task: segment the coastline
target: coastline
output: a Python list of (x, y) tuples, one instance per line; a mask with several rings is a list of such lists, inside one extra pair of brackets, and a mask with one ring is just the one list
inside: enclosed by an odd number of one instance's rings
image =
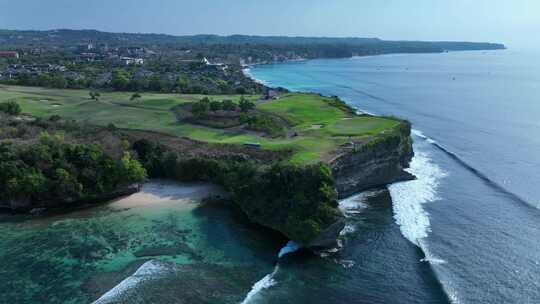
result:
[(65, 206), (66, 202), (50, 202), (44, 202), (40, 205), (36, 206), (12, 206), (15, 204), (4, 204), (0, 205), (0, 213), (28, 214), (37, 215), (43, 215), (59, 213), (64, 213), (91, 208), (102, 205), (108, 204), (117, 200), (139, 192), (145, 183), (141, 183), (123, 187), (111, 192), (89, 197), (69, 203), (71, 206)]
[(429, 52), (403, 53), (399, 52), (393, 53), (387, 53), (364, 55), (355, 55), (348, 57), (328, 58), (324, 57), (314, 58), (289, 59), (281, 61), (261, 62), (258, 63), (242, 64), (242, 71), (245, 76), (252, 79), (255, 82), (267, 86), (269, 86), (268, 82), (257, 78), (251, 73), (251, 69), (258, 66), (273, 65), (284, 64), (298, 62), (305, 62), (313, 60), (350, 60), (371, 58), (375, 57), (394, 56), (419, 55), (436, 54), (460, 53), (467, 52), (500, 52), (508, 49), (505, 45), (503, 48), (497, 49), (482, 49), (460, 50), (445, 50), (438, 52)]

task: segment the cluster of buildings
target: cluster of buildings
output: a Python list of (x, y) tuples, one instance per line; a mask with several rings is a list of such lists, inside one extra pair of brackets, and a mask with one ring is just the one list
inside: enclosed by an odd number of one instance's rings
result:
[(22, 74), (37, 74), (55, 72), (66, 72), (67, 70), (65, 66), (53, 64), (13, 64), (6, 67), (8, 68), (0, 72), (0, 78), (7, 79), (14, 79), (17, 75)]
[(154, 55), (157, 53), (142, 47), (109, 48), (108, 44), (100, 44), (96, 46), (92, 43), (85, 43), (77, 46), (75, 50), (80, 61), (89, 62), (106, 61), (127, 66), (134, 65), (144, 65), (145, 59), (143, 58)]

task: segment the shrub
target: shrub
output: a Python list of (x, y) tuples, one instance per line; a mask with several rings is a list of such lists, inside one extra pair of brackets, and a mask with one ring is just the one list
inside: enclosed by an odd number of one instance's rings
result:
[(222, 109), (222, 103), (218, 101), (214, 101), (210, 102), (210, 110), (213, 111), (217, 111)]
[(222, 109), (226, 111), (234, 111), (236, 110), (236, 106), (232, 100), (223, 100), (222, 103)]
[(255, 104), (252, 102), (246, 99), (242, 96), (239, 103), (239, 108), (240, 106), (241, 111), (245, 113), (254, 108), (255, 108)]
[(262, 115), (251, 115), (243, 114), (241, 117), (241, 122), (247, 124), (247, 129), (255, 131), (258, 131), (266, 133), (273, 137), (284, 136), (286, 132), (286, 129), (272, 118), (268, 116)]
[(0, 111), (8, 114), (9, 115), (19, 115), (22, 111), (21, 107), (20, 106), (17, 102), (13, 101), (7, 101), (9, 102), (0, 103)]

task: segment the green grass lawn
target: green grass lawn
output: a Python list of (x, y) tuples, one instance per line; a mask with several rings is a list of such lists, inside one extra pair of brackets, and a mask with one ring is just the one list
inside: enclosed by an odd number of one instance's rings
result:
[[(282, 95), (281, 99), (257, 103), (258, 110), (280, 116), (288, 122), (297, 134), (295, 137), (274, 139), (247, 134), (183, 123), (179, 123), (170, 109), (179, 104), (201, 100), (203, 95), (162, 94), (152, 93), (141, 93), (142, 97), (134, 101), (130, 100), (132, 93), (124, 92), (102, 92), (99, 101), (91, 100), (87, 90), (61, 90), (30, 87), (0, 86), (0, 102), (14, 100), (20, 104), (24, 112), (39, 117), (47, 118), (55, 114), (63, 117), (100, 125), (107, 125), (112, 123), (121, 128), (141, 129), (161, 132), (178, 136), (183, 136), (206, 142), (242, 144), (248, 142), (259, 142), (264, 149), (293, 149), (295, 152), (289, 161), (301, 164), (314, 162), (329, 157), (336, 147), (344, 143), (351, 137), (357, 138), (376, 135), (399, 124), (398, 120), (387, 118), (368, 116), (353, 116), (327, 104), (327, 98), (312, 94), (294, 93)], [(238, 103), (240, 95), (225, 96), (221, 95), (209, 95), (210, 100), (219, 100), (230, 99)], [(245, 97), (252, 101), (258, 100), (260, 96), (253, 95)]]

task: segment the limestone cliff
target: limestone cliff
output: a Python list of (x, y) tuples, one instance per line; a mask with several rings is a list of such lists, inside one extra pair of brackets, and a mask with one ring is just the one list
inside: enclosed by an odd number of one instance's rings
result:
[(398, 181), (414, 179), (415, 177), (402, 169), (409, 167), (408, 165), (413, 156), (412, 141), (410, 135), (410, 123), (403, 121), (395, 130), (379, 136), (363, 144), (355, 144), (343, 149), (340, 154), (330, 161), (330, 164), (335, 181), (337, 190), (340, 198), (344, 198), (361, 191), (368, 189), (386, 185)]

